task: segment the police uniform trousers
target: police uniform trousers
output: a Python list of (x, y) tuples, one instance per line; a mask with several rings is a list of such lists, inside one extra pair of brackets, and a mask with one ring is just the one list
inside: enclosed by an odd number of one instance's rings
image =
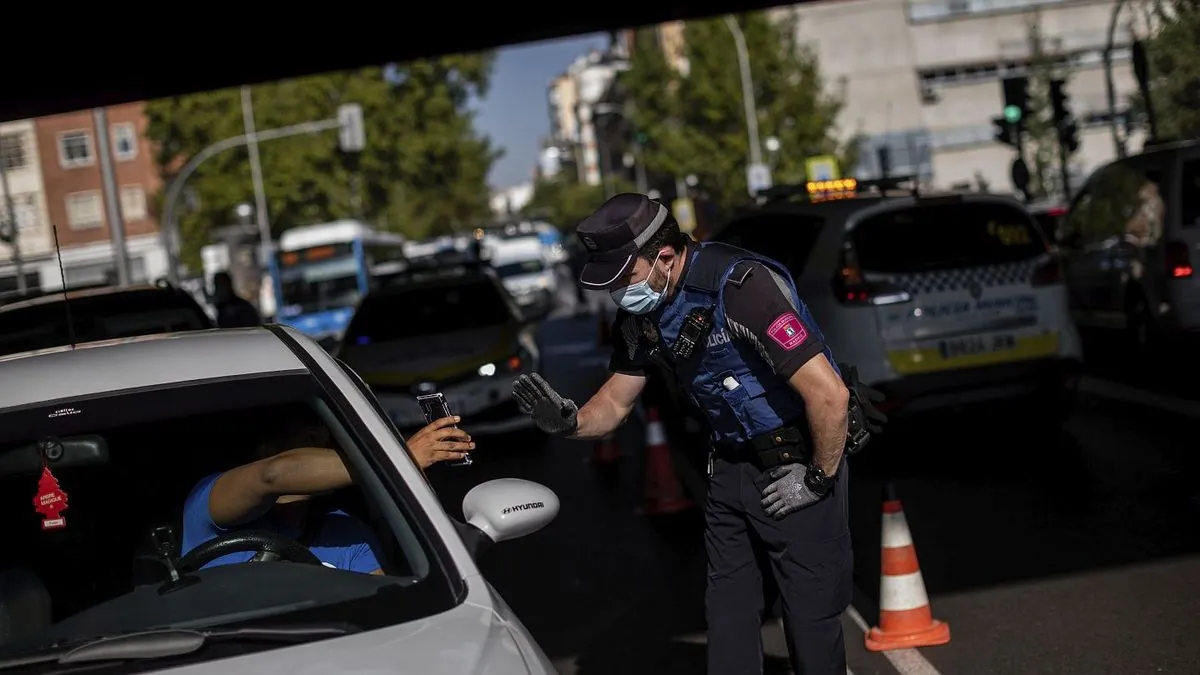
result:
[(761, 492), (771, 481), (762, 468), (740, 456), (721, 453), (714, 457), (705, 510), (705, 541), (708, 560), (706, 607), (709, 675), (760, 675), (763, 661), (761, 630), (767, 594), (779, 593), (791, 665), (795, 675), (846, 675), (846, 661), (841, 616), (851, 602), (853, 559), (848, 521), (848, 466), (844, 457), (830, 494), (818, 502), (777, 521), (765, 513), (761, 505)]

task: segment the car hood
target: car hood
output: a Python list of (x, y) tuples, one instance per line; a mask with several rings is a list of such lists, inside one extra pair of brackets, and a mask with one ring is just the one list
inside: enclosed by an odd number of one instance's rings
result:
[(545, 272), (536, 272), (534, 273), (515, 275), (503, 279), (502, 284), (513, 293), (520, 293), (540, 290), (541, 284), (546, 281), (549, 275)]
[(466, 602), (443, 614), (383, 629), (291, 647), (285, 647), (163, 671), (178, 675), (236, 675), (244, 673), (258, 675), (403, 675), (554, 675), (553, 667), (502, 601), (491, 607), (497, 596), (480, 603)]
[(409, 386), (425, 380), (440, 381), (450, 380), (469, 374), (484, 364), (503, 360), (516, 353), (520, 326), (515, 323), (491, 327), (481, 327), (463, 331), (368, 344), (344, 344), (338, 356), (370, 386)]

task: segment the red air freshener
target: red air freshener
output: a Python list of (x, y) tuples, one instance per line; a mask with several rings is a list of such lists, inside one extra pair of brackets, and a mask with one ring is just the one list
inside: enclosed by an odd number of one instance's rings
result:
[(34, 510), (43, 517), (42, 530), (65, 528), (65, 518), (60, 513), (68, 508), (68, 498), (66, 493), (60, 489), (59, 483), (48, 467), (45, 467), (39, 479), (37, 493), (33, 500)]

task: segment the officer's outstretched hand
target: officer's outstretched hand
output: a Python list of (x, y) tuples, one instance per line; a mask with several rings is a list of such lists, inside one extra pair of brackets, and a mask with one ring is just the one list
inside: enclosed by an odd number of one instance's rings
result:
[(565, 399), (559, 394), (536, 372), (529, 375), (521, 375), (513, 383), (513, 394), (522, 413), (530, 416), (541, 430), (551, 435), (566, 435), (576, 431), (578, 424), (578, 406), (570, 399)]
[(768, 515), (779, 520), (794, 512), (811, 505), (822, 499), (803, 483), (808, 469), (804, 464), (795, 463), (780, 466), (770, 470), (767, 475), (774, 481), (763, 490), (761, 504)]

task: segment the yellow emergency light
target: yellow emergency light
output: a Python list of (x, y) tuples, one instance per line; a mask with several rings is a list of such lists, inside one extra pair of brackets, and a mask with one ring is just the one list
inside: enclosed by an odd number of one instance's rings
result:
[(815, 181), (807, 181), (806, 187), (810, 200), (815, 201), (850, 198), (855, 196), (858, 182), (853, 178), (838, 179)]

